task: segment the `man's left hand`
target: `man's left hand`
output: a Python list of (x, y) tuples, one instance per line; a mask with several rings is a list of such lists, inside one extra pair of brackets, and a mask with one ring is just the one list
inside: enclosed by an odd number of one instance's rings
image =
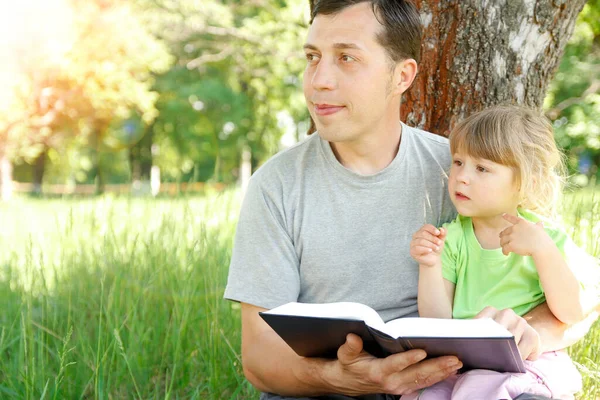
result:
[(518, 315), (511, 309), (498, 310), (493, 307), (488, 306), (481, 311), (475, 318), (491, 318), (504, 327), (513, 334), (523, 360), (535, 360), (539, 357), (541, 350), (541, 341), (538, 332), (528, 324), (526, 320)]

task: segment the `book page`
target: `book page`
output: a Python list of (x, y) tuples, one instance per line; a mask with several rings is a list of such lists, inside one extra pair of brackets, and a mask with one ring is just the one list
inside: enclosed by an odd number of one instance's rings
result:
[(487, 337), (491, 338), (500, 337), (506, 337), (508, 338), (513, 336), (508, 330), (490, 318), (474, 319), (446, 319), (424, 318), (400, 318), (395, 320), (389, 321), (381, 331), (395, 338), (402, 337), (449, 337), (468, 338)]
[(352, 302), (324, 303), (303, 303), (291, 302), (265, 312), (268, 314), (289, 315), (344, 319), (359, 320), (365, 321), (366, 324), (379, 329), (385, 325), (378, 313), (370, 307), (363, 304)]

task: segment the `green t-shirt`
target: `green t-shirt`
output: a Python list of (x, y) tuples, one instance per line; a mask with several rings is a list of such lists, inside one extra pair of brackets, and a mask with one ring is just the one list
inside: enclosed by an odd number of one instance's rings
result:
[[(499, 309), (511, 308), (521, 316), (546, 300), (538, 273), (532, 258), (511, 253), (506, 257), (500, 249), (483, 249), (475, 236), (471, 218), (459, 215), (455, 220), (443, 226), (448, 230), (442, 257), (442, 266), (443, 277), (456, 285), (454, 298), (453, 317), (459, 319), (472, 318), (488, 305)], [(545, 229), (563, 255), (568, 258), (568, 252), (576, 252), (577, 248), (562, 229), (551, 222), (529, 211), (519, 210), (519, 215), (529, 221), (536, 222), (543, 220)]]

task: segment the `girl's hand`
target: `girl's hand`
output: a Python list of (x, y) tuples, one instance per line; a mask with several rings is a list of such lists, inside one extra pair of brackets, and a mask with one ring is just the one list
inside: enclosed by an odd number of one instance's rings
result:
[(538, 252), (543, 250), (553, 243), (551, 239), (544, 229), (542, 221), (535, 223), (531, 222), (519, 217), (507, 214), (503, 214), (503, 218), (513, 224), (513, 225), (503, 230), (500, 234), (500, 242), (503, 254), (508, 256), (511, 252), (523, 256), (532, 256)]
[(430, 224), (427, 224), (414, 234), (410, 246), (410, 254), (419, 264), (421, 266), (433, 267), (441, 264), (441, 254), (444, 244), (447, 232), (443, 227), (439, 229)]

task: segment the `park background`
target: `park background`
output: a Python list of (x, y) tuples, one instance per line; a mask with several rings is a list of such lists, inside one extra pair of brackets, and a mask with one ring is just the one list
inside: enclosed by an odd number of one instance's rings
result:
[[(0, 2), (0, 263), (0, 399), (156, 399), (161, 398), (198, 399), (257, 398), (257, 392), (244, 380), (240, 360), (239, 306), (222, 300), (239, 206), (250, 174), (276, 152), (302, 140), (312, 125), (302, 97), (303, 43), (309, 19), (309, 0), (85, 0)], [(561, 205), (561, 217), (576, 242), (597, 258), (600, 254), (600, 192), (596, 185), (600, 162), (600, 1), (549, 2), (547, 8), (529, 1), (488, 0), (479, 11), (461, 2), (416, 1), (427, 26), (420, 83), (407, 95), (405, 121), (441, 134), (471, 111), (506, 100), (543, 108), (555, 127), (557, 144), (565, 151), (570, 180)], [(585, 340), (569, 349), (585, 379), (581, 399), (600, 399), (600, 325), (596, 324)], [(474, 29), (483, 14), (485, 25), (522, 29), (530, 23), (521, 47), (505, 42), (494, 43), (490, 28)], [(492, 79), (499, 65), (494, 56), (477, 58), (478, 71), (464, 70), (459, 54), (487, 54), (494, 49), (502, 54), (505, 80)], [(444, 59), (443, 43), (458, 41), (455, 54), (456, 60)], [(551, 24), (562, 28), (551, 40), (539, 40)], [(429, 90), (446, 92), (446, 96), (428, 96)], [(469, 87), (448, 96), (447, 89)], [(502, 90), (514, 84), (526, 90)], [(432, 28), (444, 33), (433, 40)]]

